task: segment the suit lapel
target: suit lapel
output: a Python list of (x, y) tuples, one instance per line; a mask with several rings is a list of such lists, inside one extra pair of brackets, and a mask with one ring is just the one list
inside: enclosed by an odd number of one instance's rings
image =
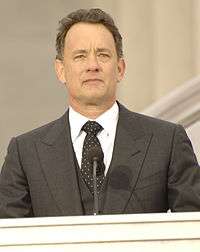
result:
[(112, 161), (106, 178), (107, 182), (105, 197), (105, 203), (103, 212), (104, 214), (119, 213), (123, 213), (127, 205), (133, 191), (137, 183), (145, 156), (153, 134), (147, 134), (146, 135), (139, 122), (134, 115), (134, 113), (130, 112), (126, 109), (120, 105), (120, 111), (119, 118), (116, 135)]
[(68, 111), (63, 117), (58, 120), (50, 130), (46, 136), (41, 141), (37, 143), (37, 147), (40, 161), (50, 191), (58, 207), (63, 215), (82, 215), (82, 210), (79, 187), (78, 186), (76, 170), (75, 166), (73, 149), (70, 134), (70, 130), (68, 118)]
[[(112, 161), (108, 173), (106, 177), (107, 185), (105, 196), (105, 201), (103, 213), (106, 214), (119, 213), (123, 213), (128, 203), (132, 193), (137, 183), (140, 173), (152, 136), (152, 134), (146, 134), (139, 122), (134, 113), (130, 112), (120, 105), (120, 112), (116, 135)], [(55, 123), (46, 135), (39, 141), (36, 144), (40, 162), (50, 191), (62, 215), (82, 215), (83, 213), (75, 166), (73, 149), (70, 134), (70, 130), (67, 112), (64, 116), (57, 121)]]

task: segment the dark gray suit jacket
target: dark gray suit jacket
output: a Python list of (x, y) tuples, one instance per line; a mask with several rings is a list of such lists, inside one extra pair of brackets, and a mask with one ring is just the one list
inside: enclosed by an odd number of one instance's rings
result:
[[(120, 105), (120, 110), (112, 161), (106, 178), (107, 184), (103, 210), (103, 214), (126, 213), (165, 212), (169, 209), (173, 211), (200, 211), (200, 168), (198, 164), (190, 142), (182, 126), (163, 121), (128, 111), (124, 106)], [(76, 171), (68, 117), (68, 111), (61, 118), (42, 127), (12, 139), (9, 145), (7, 154), (0, 178), (0, 217), (50, 216), (73, 215), (83, 215)]]

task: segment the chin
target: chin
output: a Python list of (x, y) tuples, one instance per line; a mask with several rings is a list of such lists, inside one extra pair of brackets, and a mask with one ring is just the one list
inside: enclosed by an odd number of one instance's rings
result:
[(85, 100), (85, 104), (89, 106), (103, 106), (103, 107), (107, 105), (112, 104), (115, 102), (116, 98), (117, 97), (112, 97), (112, 98), (107, 96), (95, 97), (94, 96), (89, 99)]
[(88, 97), (85, 99), (85, 104), (92, 106), (92, 105), (95, 106), (99, 105), (105, 102), (105, 101), (104, 97), (100, 96), (93, 96), (91, 97), (92, 96)]

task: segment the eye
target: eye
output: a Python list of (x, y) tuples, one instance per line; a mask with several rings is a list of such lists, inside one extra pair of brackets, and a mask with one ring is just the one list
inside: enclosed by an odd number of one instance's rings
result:
[(86, 56), (83, 54), (77, 54), (79, 55), (75, 55), (74, 60), (80, 60), (85, 58)]
[(109, 54), (105, 53), (99, 53), (98, 56), (104, 58), (109, 58), (111, 56)]
[(110, 57), (111, 56), (107, 53), (100, 53), (97, 55), (100, 60), (104, 62), (106, 62)]

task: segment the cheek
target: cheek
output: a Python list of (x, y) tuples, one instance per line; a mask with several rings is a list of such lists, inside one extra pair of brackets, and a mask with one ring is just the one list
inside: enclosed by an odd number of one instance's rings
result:
[(118, 76), (118, 71), (117, 67), (113, 66), (109, 69), (109, 70), (107, 74), (108, 74), (108, 76), (113, 83), (117, 82)]
[(74, 67), (70, 65), (66, 65), (65, 68), (65, 78), (67, 82), (71, 84), (71, 83), (75, 82), (74, 81), (77, 77), (77, 73), (75, 68)]

